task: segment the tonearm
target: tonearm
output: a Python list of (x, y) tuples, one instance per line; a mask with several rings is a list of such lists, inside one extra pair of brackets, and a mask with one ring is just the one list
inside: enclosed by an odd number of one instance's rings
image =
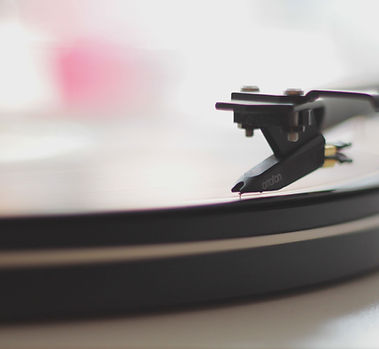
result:
[(241, 128), (245, 130), (246, 136), (251, 137), (256, 129), (261, 129), (274, 154), (251, 169), (242, 176), (233, 187), (231, 191), (240, 193), (270, 191), (281, 189), (317, 169), (324, 166), (329, 166), (335, 164), (353, 161), (341, 151), (352, 144), (348, 143), (325, 144), (325, 139), (321, 131), (321, 127), (324, 115), (325, 106), (322, 98), (343, 98), (369, 101), (375, 111), (379, 111), (379, 95), (360, 91), (312, 90), (305, 94), (299, 89), (289, 89), (282, 95), (261, 94), (256, 87), (245, 87), (241, 91), (232, 93), (230, 102), (222, 102), (216, 103), (216, 109), (223, 110), (232, 110), (234, 114), (234, 121)]

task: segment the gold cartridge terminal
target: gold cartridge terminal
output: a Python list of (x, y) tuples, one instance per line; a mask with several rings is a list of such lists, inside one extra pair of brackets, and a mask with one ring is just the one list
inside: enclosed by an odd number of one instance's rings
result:
[(324, 150), (324, 157), (325, 157), (323, 166), (324, 168), (333, 167), (336, 163), (351, 162), (352, 160), (344, 155), (339, 151), (347, 147), (351, 146), (351, 143), (341, 143), (339, 144), (326, 144)]
[(324, 156), (327, 157), (336, 155), (337, 151), (337, 147), (335, 145), (327, 144), (325, 146), (324, 152)]

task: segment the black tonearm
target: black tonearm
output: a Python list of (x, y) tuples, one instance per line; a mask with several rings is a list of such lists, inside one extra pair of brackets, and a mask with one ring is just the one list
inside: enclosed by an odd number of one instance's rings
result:
[(234, 121), (241, 128), (245, 129), (246, 136), (252, 136), (255, 129), (261, 129), (274, 154), (245, 173), (236, 183), (231, 191), (241, 193), (277, 190), (282, 188), (323, 166), (330, 166), (336, 163), (350, 162), (353, 161), (340, 151), (351, 144), (346, 143), (332, 144), (326, 144), (321, 129), (325, 108), (322, 98), (342, 98), (362, 100), (366, 100), (370, 102), (374, 110), (379, 111), (379, 95), (357, 91), (312, 90), (305, 94), (299, 89), (289, 89), (282, 95), (261, 94), (256, 87), (245, 87), (239, 92), (232, 92), (231, 102), (222, 102), (216, 103), (216, 109), (223, 110), (232, 110), (234, 114)]

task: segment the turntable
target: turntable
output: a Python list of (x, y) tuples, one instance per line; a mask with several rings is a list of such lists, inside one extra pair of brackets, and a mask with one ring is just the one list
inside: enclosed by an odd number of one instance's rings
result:
[[(126, 129), (123, 120), (72, 123), (56, 119), (41, 120), (61, 136), (62, 144), (54, 154), (49, 153), (49, 139), (40, 127), (35, 128), (37, 147), (42, 150), (38, 159), (23, 158), (23, 131), (9, 128), (8, 134), (20, 161), (6, 162), (1, 171), (0, 236), (1, 320), (118, 314), (153, 309), (270, 294), (341, 279), (379, 267), (379, 154), (375, 146), (379, 122), (373, 111), (378, 110), (378, 94), (374, 91), (314, 90), (304, 94), (298, 90), (289, 90), (284, 94), (263, 94), (255, 89), (245, 87), (242, 92), (232, 93), (232, 102), (218, 102), (217, 109), (234, 110), (234, 121), (253, 139), (245, 138), (232, 127), (218, 129), (165, 122), (164, 115), (157, 120), (143, 120)], [(250, 166), (255, 166), (232, 186), (232, 182)], [(35, 125), (25, 121), (28, 136)], [(230, 118), (231, 114), (218, 112), (220, 118)], [(154, 149), (146, 146), (145, 139), (155, 144)], [(350, 117), (360, 112), (366, 116)], [(95, 140), (101, 136), (101, 146)], [(267, 148), (266, 139), (273, 153)]]

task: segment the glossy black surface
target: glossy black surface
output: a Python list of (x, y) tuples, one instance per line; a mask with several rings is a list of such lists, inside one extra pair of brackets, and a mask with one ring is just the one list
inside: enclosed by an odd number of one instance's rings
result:
[(350, 235), (240, 251), (228, 252), (141, 262), (55, 268), (0, 271), (1, 288), (0, 293), (1, 321), (23, 320), (118, 314), (125, 314), (131, 311), (154, 310), (173, 306), (223, 300), (241, 297), (262, 295), (312, 285), (355, 275), (379, 266), (379, 231), (372, 230)]
[(325, 192), (284, 196), (247, 200), (225, 204), (174, 209), (150, 210), (135, 212), (56, 216), (52, 217), (12, 218), (0, 220), (0, 245), (2, 250), (91, 246), (111, 246), (211, 240), (263, 235), (307, 229), (335, 224), (368, 216), (379, 212), (379, 188), (374, 188), (365, 190), (338, 192)]

